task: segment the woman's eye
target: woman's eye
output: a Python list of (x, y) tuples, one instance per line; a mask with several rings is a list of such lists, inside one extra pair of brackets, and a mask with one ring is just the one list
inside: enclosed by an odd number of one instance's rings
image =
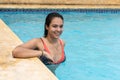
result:
[(61, 25), (60, 28), (63, 28), (63, 25)]
[(63, 28), (63, 25), (58, 26), (60, 25), (53, 25), (54, 28), (60, 27), (58, 28)]
[(58, 27), (56, 26), (58, 25), (53, 25), (54, 28)]

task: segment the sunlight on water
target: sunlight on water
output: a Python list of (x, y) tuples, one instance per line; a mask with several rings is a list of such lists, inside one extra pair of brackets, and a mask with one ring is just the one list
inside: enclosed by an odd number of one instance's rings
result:
[[(65, 62), (59, 65), (55, 71), (56, 76), (61, 80), (88, 80), (120, 80), (120, 59), (120, 50), (119, 52), (120, 42), (120, 13), (106, 13), (84, 12), (80, 13), (80, 12), (69, 11), (65, 12), (66, 11), (61, 12), (60, 10), (60, 12), (64, 17), (65, 21), (64, 22), (64, 31), (61, 37), (65, 40), (66, 44), (65, 50), (66, 56), (67, 58)], [(24, 13), (18, 13), (10, 14), (9, 12), (5, 14), (0, 13), (2, 14), (0, 16), (17, 35), (25, 42), (31, 39), (32, 38), (39, 37), (43, 36), (43, 32), (44, 20), (45, 16), (50, 12), (44, 12), (28, 13), (22, 12)]]

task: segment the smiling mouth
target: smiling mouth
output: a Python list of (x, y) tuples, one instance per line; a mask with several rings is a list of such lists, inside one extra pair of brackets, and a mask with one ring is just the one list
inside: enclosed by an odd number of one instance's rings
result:
[(62, 34), (60, 32), (56, 32), (55, 35), (60, 36)]
[(61, 35), (58, 33), (54, 35), (59, 36)]

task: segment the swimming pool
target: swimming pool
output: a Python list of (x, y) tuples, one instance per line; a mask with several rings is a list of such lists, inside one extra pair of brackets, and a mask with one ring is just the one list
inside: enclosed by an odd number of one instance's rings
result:
[(47, 14), (52, 11), (57, 11), (61, 13), (64, 17), (65, 20), (64, 25), (64, 31), (61, 37), (65, 40), (66, 44), (65, 50), (66, 56), (67, 58), (65, 62), (59, 65), (55, 71), (56, 76), (61, 80), (88, 80), (120, 80), (120, 53), (119, 49), (120, 47), (120, 34), (120, 10), (39, 10), (27, 11), (21, 10), (15, 11), (17, 10), (3, 11), (4, 10), (0, 11), (0, 18), (5, 21), (8, 26), (18, 35), (23, 42), (25, 42), (35, 37), (39, 37), (43, 36), (43, 32), (44, 20)]

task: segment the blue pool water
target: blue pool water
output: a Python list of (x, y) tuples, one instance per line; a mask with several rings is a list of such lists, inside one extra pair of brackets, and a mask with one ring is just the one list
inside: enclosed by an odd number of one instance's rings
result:
[[(120, 30), (120, 11), (106, 11), (102, 10), (94, 11), (89, 10), (87, 11), (76, 11), (72, 10), (70, 11), (60, 10), (62, 11), (57, 10), (64, 16), (65, 21), (64, 22), (64, 31), (61, 37), (61, 38), (65, 40), (66, 44), (65, 49), (66, 56), (67, 58), (65, 62), (59, 65), (55, 71), (55, 75), (57, 76), (59, 80), (109, 80), (120, 80)], [(44, 27), (43, 29), (44, 24), (44, 20), (46, 16), (49, 12), (52, 12), (50, 10), (46, 11), (34, 11), (34, 9), (32, 13), (32, 11), (1, 11), (0, 14), (0, 18), (5, 21), (5, 22), (20, 38), (23, 42), (25, 42), (33, 38), (40, 37), (44, 36), (43, 35)]]

